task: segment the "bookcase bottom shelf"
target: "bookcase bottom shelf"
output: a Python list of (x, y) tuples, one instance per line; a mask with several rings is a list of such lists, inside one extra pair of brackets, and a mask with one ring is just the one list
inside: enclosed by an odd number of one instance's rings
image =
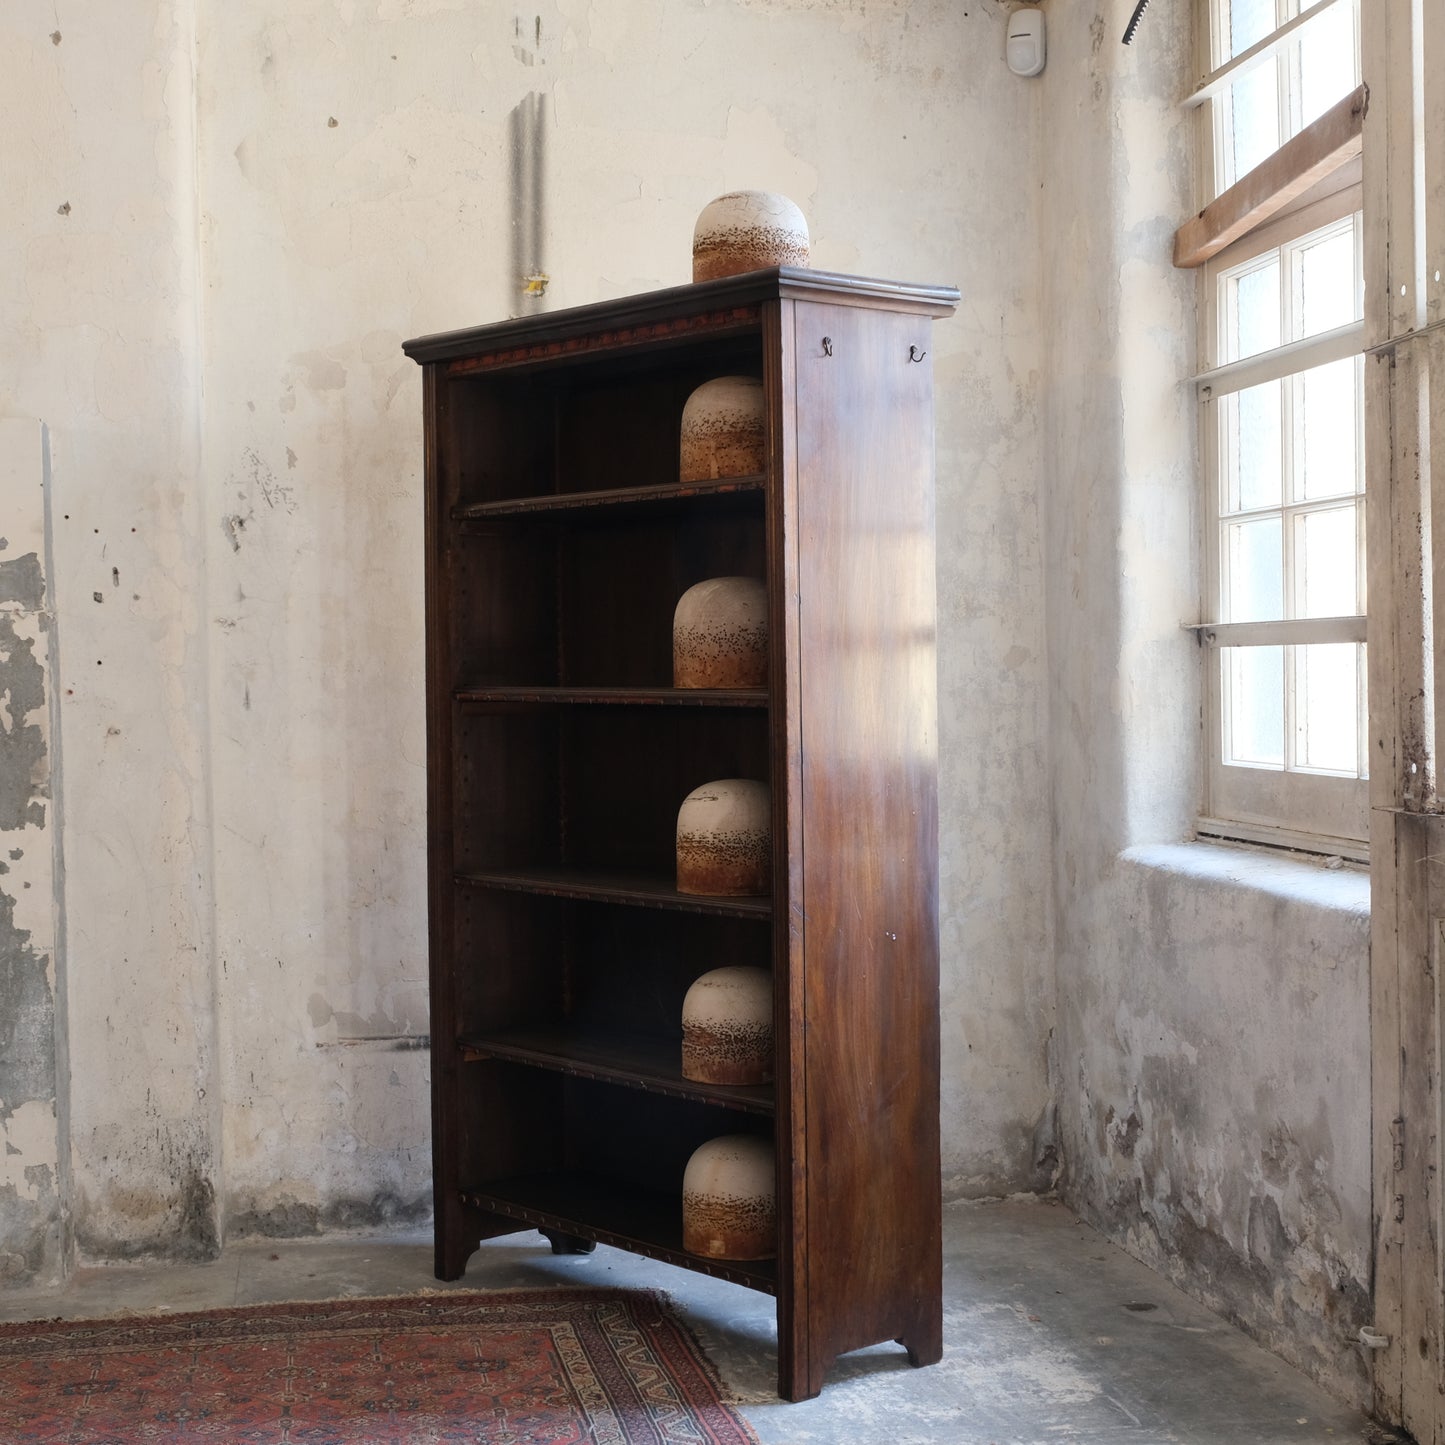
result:
[(485, 1186), (460, 1191), (465, 1204), (542, 1229), (602, 1243), (772, 1294), (778, 1292), (775, 1261), (732, 1261), (711, 1259), (689, 1253), (682, 1248), (681, 1198), (625, 1185), (569, 1170), (489, 1181)]

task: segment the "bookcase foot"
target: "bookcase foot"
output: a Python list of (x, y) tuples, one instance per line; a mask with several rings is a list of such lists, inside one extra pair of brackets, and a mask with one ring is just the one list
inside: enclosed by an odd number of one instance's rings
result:
[(895, 1342), (905, 1349), (909, 1363), (914, 1367), (925, 1367), (939, 1362), (942, 1357), (941, 1329), (929, 1326), (919, 1331), (897, 1338)]
[(545, 1229), (538, 1231), (549, 1241), (553, 1255), (589, 1255), (595, 1251), (597, 1242), (560, 1232)]

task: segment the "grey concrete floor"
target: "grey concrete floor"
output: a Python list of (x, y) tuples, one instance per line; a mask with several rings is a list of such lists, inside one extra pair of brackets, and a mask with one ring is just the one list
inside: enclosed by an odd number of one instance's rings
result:
[(432, 1279), (430, 1234), (240, 1242), (209, 1264), (82, 1268), (60, 1292), (0, 1294), (0, 1320), (191, 1310), (278, 1301), (387, 1295), (425, 1290), (594, 1285), (641, 1286), (665, 1290), (692, 1325), (765, 1445), (1034, 1445), (1062, 1441), (1091, 1445), (1312, 1445), (1369, 1439), (1368, 1422), (1079, 1222), (1062, 1206), (1037, 1201), (950, 1205), (945, 1211), (945, 1357), (938, 1366), (914, 1371), (894, 1344), (841, 1357), (819, 1399), (790, 1405), (775, 1398), (775, 1329), (772, 1299), (734, 1285), (602, 1247), (590, 1256), (554, 1257), (541, 1237), (529, 1232), (490, 1242), (473, 1256), (465, 1279), (448, 1287)]

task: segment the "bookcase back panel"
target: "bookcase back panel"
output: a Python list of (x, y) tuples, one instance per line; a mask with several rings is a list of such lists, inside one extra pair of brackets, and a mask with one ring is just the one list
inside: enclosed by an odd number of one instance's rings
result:
[(687, 794), (704, 783), (734, 776), (768, 782), (769, 751), (766, 713), (762, 710), (651, 707), (635, 709), (601, 706), (464, 713), (456, 719), (454, 867), (464, 874), (499, 868), (588, 868), (667, 879), (675, 875), (677, 814)]
[(590, 685), (664, 687), (672, 684), (672, 620), (677, 601), (688, 588), (711, 577), (741, 575), (763, 578), (766, 569), (762, 494), (757, 493), (711, 508), (675, 509), (671, 514), (578, 525), (533, 518), (497, 520), (458, 539), (452, 558), (453, 589), (449, 604), (455, 686), (586, 686)]
[(676, 1198), (679, 1224), (682, 1175), (693, 1151), (710, 1139), (729, 1134), (747, 1134), (772, 1140), (770, 1122), (710, 1105), (622, 1088), (614, 1084), (544, 1072), (505, 1061), (484, 1060), (468, 1066), (460, 1082), (462, 1108), (458, 1176), (462, 1190), (479, 1189), (521, 1176), (567, 1172), (576, 1176)]
[(438, 403), (445, 438), (441, 458), (444, 507), (450, 507), (548, 491), (555, 472), (555, 440), (550, 389), (528, 378), (507, 376), (440, 384)]
[(554, 865), (562, 861), (560, 750), (561, 722), (557, 713), (464, 713), (454, 720), (455, 760), (453, 773), (454, 867), (464, 873), (500, 867), (534, 867)]
[(602, 708), (572, 709), (561, 719), (564, 823), (563, 861), (570, 866), (674, 877), (676, 864), (676, 827), (678, 811), (688, 793), (706, 782), (737, 777), (768, 781), (767, 721), (765, 712), (659, 708), (632, 710)]
[(495, 1060), (473, 1062), (458, 1072), (456, 1082), (459, 1128), (455, 1171), (462, 1189), (509, 1177), (554, 1171), (564, 1167), (566, 1148), (565, 1120), (567, 1091), (565, 1077)]
[(558, 541), (559, 681), (566, 685), (670, 686), (672, 682), (672, 621), (678, 599), (693, 584), (716, 576), (745, 575), (761, 579), (766, 573), (762, 500), (759, 494), (747, 506), (704, 518), (685, 511), (657, 520), (572, 527)]
[(454, 913), (455, 943), (455, 1032), (461, 1036), (527, 1027), (560, 1019), (565, 1012), (568, 987), (568, 961), (571, 936), (571, 906), (564, 900), (513, 892), (471, 888), (459, 890)]
[(591, 1175), (680, 1196), (685, 1165), (694, 1150), (709, 1139), (724, 1135), (745, 1133), (772, 1139), (770, 1122), (707, 1105), (626, 1090), (591, 1080), (567, 1080), (566, 1166)]
[(453, 548), (450, 611), (454, 686), (482, 686), (490, 684), (552, 685), (559, 679), (558, 581), (559, 538), (555, 527), (509, 525), (499, 521), (485, 531), (463, 537)]
[(446, 408), (451, 428), (455, 500), (463, 506), (511, 499), (657, 485), (677, 481), (681, 417), (686, 400), (701, 383), (723, 375), (761, 376), (761, 344), (757, 336), (743, 336), (710, 347), (683, 345), (620, 359), (450, 380)]
[(600, 905), (582, 905), (576, 910), (568, 1019), (583, 1032), (641, 1034), (675, 1042), (680, 1050), (682, 1000), (695, 979), (711, 969), (735, 966), (770, 967), (771, 935), (767, 922), (702, 917), (689, 914)]

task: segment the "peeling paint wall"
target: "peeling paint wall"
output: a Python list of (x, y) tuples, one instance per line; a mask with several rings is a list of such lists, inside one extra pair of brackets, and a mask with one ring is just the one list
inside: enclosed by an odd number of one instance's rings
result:
[(1370, 1315), (1371, 1244), (1367, 875), (1250, 851), (1168, 845), (1131, 849), (1079, 904), (1080, 933), (1093, 941), (1081, 992), (1060, 1008), (1069, 1043), (1063, 1083), (1069, 1094), (1069, 1194), (1131, 1250), (1341, 1393), (1365, 1403), (1365, 1362), (1353, 1338)]
[(66, 1163), (62, 1138), (65, 1095), (57, 1060), (57, 923), (54, 882), (53, 738), (50, 715), (54, 663), (53, 618), (47, 607), (45, 572), (45, 458), (43, 429), (37, 421), (0, 420), (0, 494), (5, 500), (0, 541), (0, 1288), (54, 1282), (63, 1272), (67, 1224), (62, 1199)]
[(1367, 882), (1358, 876), (1239, 849), (1189, 843), (1198, 801), (1199, 653), (1179, 624), (1197, 619), (1195, 423), (1193, 402), (1195, 275), (1171, 269), (1172, 230), (1192, 211), (1190, 126), (1176, 102), (1190, 87), (1189, 6), (1152, 7), (1130, 49), (1119, 44), (1127, 7), (1093, 3), (1049, 7), (1051, 57), (1043, 94), (1049, 129), (1043, 207), (1053, 256), (1043, 293), (1053, 332), (1046, 377), (1045, 495), (1058, 1017), (1055, 1051), (1064, 1197), (1114, 1239), (1346, 1397), (1364, 1403), (1362, 1358), (1347, 1340), (1368, 1317), (1370, 1269), (1369, 1041)]

